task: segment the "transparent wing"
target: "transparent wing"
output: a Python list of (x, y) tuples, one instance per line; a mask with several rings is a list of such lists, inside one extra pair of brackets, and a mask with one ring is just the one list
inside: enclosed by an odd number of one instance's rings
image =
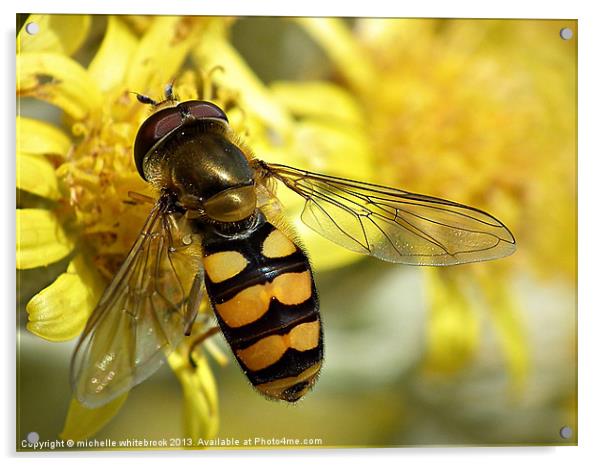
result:
[(170, 212), (170, 202), (162, 197), (153, 208), (145, 225), (123, 264), (104, 293), (89, 320), (74, 352), (71, 368), (71, 381), (75, 396), (83, 404), (92, 408), (102, 405), (122, 394), (154, 373), (164, 361), (164, 354), (169, 352), (182, 340), (186, 328), (195, 317), (200, 299), (202, 280), (201, 250), (199, 244), (186, 231), (187, 224), (185, 217)]
[(516, 245), (512, 233), (497, 219), (483, 211), (450, 201), (376, 185), (313, 173), (281, 165), (260, 162), (260, 166), (265, 170), (265, 176), (275, 178), (307, 200), (301, 218), (305, 224), (326, 238), (353, 251), (372, 256), (386, 261), (416, 265), (449, 265), (488, 260), (503, 257), (513, 253)]

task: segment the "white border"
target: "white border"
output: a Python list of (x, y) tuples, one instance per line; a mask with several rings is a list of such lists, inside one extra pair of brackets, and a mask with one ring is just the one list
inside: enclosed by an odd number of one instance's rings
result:
[(285, 461), (293, 465), (326, 460), (330, 463), (350, 465), (364, 463), (372, 458), (386, 464), (435, 462), (450, 465), (506, 465), (510, 462), (544, 462), (549, 465), (590, 464), (602, 457), (599, 435), (601, 387), (600, 361), (602, 334), (601, 306), (598, 292), (599, 278), (593, 266), (602, 264), (599, 244), (602, 233), (594, 214), (599, 214), (601, 143), (600, 112), (602, 108), (601, 89), (602, 77), (599, 54), (602, 41), (602, 29), (594, 2), (585, 0), (533, 2), (507, 0), (494, 3), (463, 0), (405, 2), (397, 4), (386, 0), (340, 3), (308, 0), (291, 4), (279, 0), (265, 0), (260, 3), (241, 0), (170, 0), (165, 2), (88, 0), (77, 2), (70, 0), (21, 0), (17, 7), (14, 2), (3, 2), (2, 11), (3, 34), (2, 65), (7, 72), (1, 74), (3, 95), (0, 128), (5, 149), (2, 155), (4, 189), (1, 194), (9, 197), (0, 202), (5, 226), (2, 231), (4, 245), (0, 259), (6, 275), (0, 281), (5, 299), (2, 348), (6, 351), (4, 382), (1, 386), (4, 418), (0, 435), (4, 454), (11, 465), (19, 455), (22, 462), (36, 464), (41, 456), (15, 454), (14, 321), (14, 263), (14, 162), (10, 161), (13, 156), (14, 141), (14, 42), (15, 12), (168, 14), (229, 15), (258, 15), (456, 17), (566, 18), (579, 20), (579, 333), (579, 447), (459, 448), (425, 448), (384, 450), (227, 452), (155, 452), (82, 454), (46, 454), (44, 459), (53, 463), (80, 463), (85, 456), (90, 464), (105, 464), (108, 459), (125, 457), (132, 461), (163, 465), (170, 457), (177, 456), (178, 464), (222, 461), (227, 464), (260, 464)]
[(347, 1), (343, 4), (316, 0), (305, 0), (301, 2), (284, 2), (280, 0), (263, 0), (259, 2), (251, 2), (244, 0), (217, 1), (213, 0), (171, 0), (163, 2), (150, 2), (143, 0), (127, 0), (117, 3), (100, 0), (88, 0), (80, 2), (74, 2), (70, 0), (54, 0), (50, 2), (42, 0), (21, 0), (17, 12), (92, 13), (149, 14), (234, 15), (319, 16), (430, 17), (457, 17), (480, 18), (500, 17), (519, 18), (550, 18), (575, 19), (579, 11), (587, 10), (586, 2), (550, 0), (545, 2), (527, 2), (519, 0), (506, 0), (493, 5), (475, 1), (457, 0), (453, 2), (425, 0), (394, 5), (388, 0), (354, 1)]

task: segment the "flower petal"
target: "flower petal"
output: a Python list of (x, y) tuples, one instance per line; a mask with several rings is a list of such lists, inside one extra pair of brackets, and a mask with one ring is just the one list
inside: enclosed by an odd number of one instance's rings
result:
[(85, 439), (91, 437), (99, 431), (116, 415), (123, 405), (127, 398), (128, 392), (105, 405), (99, 408), (93, 409), (87, 408), (81, 405), (76, 399), (72, 399), (63, 430), (58, 436), (65, 440), (71, 440), (76, 441)]
[(194, 41), (198, 40), (197, 33), (201, 24), (197, 18), (191, 17), (166, 16), (155, 18), (151, 26), (145, 33), (130, 60), (125, 80), (128, 90), (144, 93), (153, 93), (157, 88), (163, 89), (164, 85), (175, 78), (179, 69), (184, 61)]
[(73, 248), (73, 242), (67, 237), (55, 215), (51, 211), (40, 209), (17, 209), (16, 214), (17, 239), (16, 243), (17, 251), (17, 269), (29, 269), (44, 266), (57, 261), (67, 256)]
[(107, 31), (98, 51), (88, 67), (88, 72), (96, 81), (101, 90), (107, 91), (122, 83), (124, 77), (130, 66), (131, 57), (135, 50), (137, 45), (137, 40), (123, 21), (115, 16), (108, 17)]
[(499, 271), (504, 269), (490, 270), (489, 274), (482, 274), (478, 277), (483, 291), (491, 308), (491, 317), (499, 339), (511, 379), (511, 389), (515, 392), (523, 391), (531, 366), (529, 355), (529, 348), (524, 325), (521, 319), (521, 312), (509, 289), (508, 276)]
[(51, 341), (65, 341), (76, 337), (82, 332), (88, 318), (99, 299), (102, 286), (100, 280), (95, 274), (92, 269), (87, 266), (82, 258), (79, 256), (70, 263), (66, 273), (61, 274), (52, 284), (33, 297), (26, 306), (29, 318), (27, 329), (36, 335)]
[(52, 164), (42, 156), (28, 154), (26, 153), (17, 152), (17, 171), (16, 186), (17, 188), (51, 200), (56, 200), (60, 198), (60, 194), (54, 168)]
[(368, 56), (363, 50), (341, 18), (317, 18), (306, 17), (294, 19), (325, 51), (343, 76), (347, 79), (351, 86), (361, 91), (366, 91), (378, 81), (374, 67)]
[(351, 179), (358, 179), (364, 181), (372, 181), (374, 177), (375, 158), (366, 134), (362, 129), (351, 125), (341, 125), (317, 119), (313, 120), (300, 121), (296, 126), (295, 136), (296, 150), (301, 154), (305, 154), (306, 163), (304, 166), (310, 170)]
[(431, 269), (425, 269), (428, 290), (427, 295), (430, 301), (429, 319), (427, 331), (427, 350), (424, 370), (431, 373), (453, 374), (467, 365), (475, 355), (480, 338), (480, 329), (479, 320), (475, 310), (463, 293), (463, 288), (452, 275), (443, 271)]
[(217, 389), (214, 377), (206, 357), (202, 356), (195, 359), (197, 365), (196, 370), (190, 366), (187, 356), (189, 348), (185, 347), (179, 351), (173, 353), (169, 356), (168, 361), (181, 383), (184, 396), (184, 410), (185, 436), (197, 439), (211, 439), (217, 435), (219, 425)]
[[(374, 155), (363, 128), (355, 125), (334, 123), (328, 120), (308, 118), (295, 123), (290, 145), (282, 150), (273, 150), (259, 141), (254, 147), (261, 156), (272, 162), (296, 165), (310, 170), (347, 178), (373, 181), (376, 163)], [(333, 247), (333, 244), (316, 233), (304, 224), (300, 218), (305, 201), (299, 195), (288, 189), (278, 189), (278, 197), (285, 209), (286, 217), (294, 220), (294, 225), (309, 253), (315, 270), (325, 270), (343, 266), (356, 261), (364, 257), (341, 247)]]
[(71, 142), (68, 136), (62, 131), (53, 125), (40, 120), (18, 116), (16, 117), (17, 139), (17, 151), (30, 154), (59, 155), (64, 157), (71, 146)]
[(286, 139), (292, 122), (289, 115), (277, 101), (273, 99), (268, 90), (226, 38), (222, 27), (212, 27), (205, 32), (204, 37), (193, 51), (193, 58), (199, 67), (206, 72), (220, 66), (224, 72), (215, 73), (212, 77), (218, 85), (237, 92), (241, 105), (247, 113), (257, 117), (280, 133), (281, 138)]
[(281, 81), (270, 84), (270, 90), (277, 100), (294, 114), (298, 116), (337, 120), (353, 124), (363, 124), (363, 118), (360, 108), (356, 100), (342, 88), (329, 82), (302, 82)]
[(28, 18), (25, 24), (32, 23), (36, 23), (39, 27), (39, 33), (32, 35), (26, 32), (25, 26), (20, 29), (17, 39), (17, 43), (19, 48), (19, 53), (44, 52), (48, 52), (71, 55), (78, 50), (88, 35), (91, 23), (91, 19), (89, 15), (32, 14)]
[(33, 97), (44, 100), (61, 108), (69, 115), (75, 119), (80, 120), (90, 116), (94, 116), (101, 106), (103, 101), (99, 87), (82, 66), (73, 60), (63, 55), (48, 53), (29, 53), (17, 55), (17, 93), (19, 97)]

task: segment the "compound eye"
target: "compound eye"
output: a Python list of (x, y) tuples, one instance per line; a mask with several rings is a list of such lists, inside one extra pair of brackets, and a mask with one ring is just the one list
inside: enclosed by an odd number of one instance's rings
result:
[(213, 118), (222, 120), (227, 123), (228, 123), (227, 117), (223, 110), (213, 103), (207, 101), (191, 100), (179, 104), (178, 107), (186, 109), (195, 119)]
[[(184, 124), (184, 119), (186, 115), (191, 116), (193, 121), (200, 121), (204, 119), (216, 119), (228, 123), (227, 117), (223, 111), (219, 107), (212, 103), (206, 101), (190, 100), (179, 104), (175, 107), (164, 108), (150, 116), (141, 126), (137, 134), (134, 146), (134, 156), (137, 169), (141, 177), (146, 180), (143, 169), (143, 162), (145, 157), (152, 148), (163, 138)], [(188, 120), (186, 124), (191, 123)]]
[(182, 117), (180, 111), (175, 107), (171, 107), (160, 110), (149, 117), (141, 126), (137, 134), (134, 146), (134, 156), (137, 169), (141, 177), (145, 179), (142, 166), (144, 158), (154, 145), (164, 137), (182, 124)]

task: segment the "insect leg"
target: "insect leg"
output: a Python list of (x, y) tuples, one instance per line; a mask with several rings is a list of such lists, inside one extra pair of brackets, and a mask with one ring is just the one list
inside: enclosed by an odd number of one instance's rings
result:
[(195, 338), (190, 347), (189, 356), (188, 354), (190, 366), (196, 369), (197, 365), (193, 357), (193, 353), (197, 346), (201, 344), (208, 338), (214, 335), (220, 331), (220, 328), (217, 326), (209, 329)]
[(144, 204), (142, 203), (155, 204), (157, 200), (151, 197), (134, 191), (128, 191), (128, 197), (136, 204)]
[(192, 328), (198, 314), (202, 298), (202, 289), (203, 275), (199, 273), (195, 275), (195, 277), (191, 289), (186, 308), (185, 323), (185, 335), (190, 336)]

